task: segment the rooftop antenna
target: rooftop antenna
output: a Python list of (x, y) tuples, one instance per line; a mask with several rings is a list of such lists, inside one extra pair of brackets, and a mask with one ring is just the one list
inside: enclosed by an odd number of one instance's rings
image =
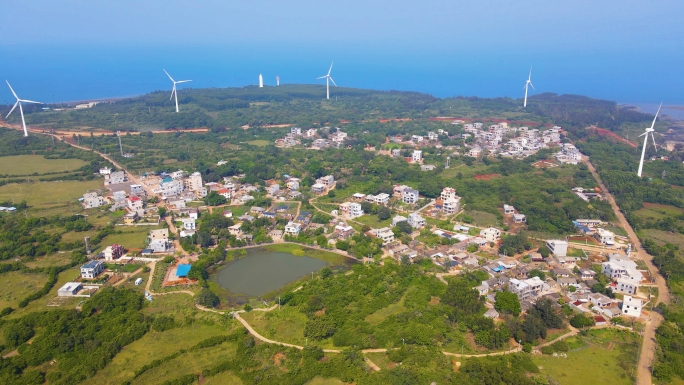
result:
[(528, 91), (528, 87), (530, 87), (531, 86), (533, 90), (536, 90), (533, 85), (531, 81), (531, 73), (532, 69), (531, 67), (528, 78), (524, 87), (523, 87), (525, 90), (524, 103), (524, 107), (526, 107), (527, 101)]
[(657, 151), (657, 145), (656, 145), (653, 132), (654, 132), (654, 127), (657, 117), (662, 106), (662, 103), (661, 103), (653, 120), (651, 127), (646, 128), (644, 133), (638, 136), (645, 136), (640, 162), (637, 174), (638, 177), (641, 177), (643, 168), (645, 153), (648, 141), (649, 133), (651, 136), (655, 148)]
[(6, 118), (10, 116), (10, 115), (18, 105), (20, 110), (20, 113), (22, 121), (24, 136), (26, 137), (28, 136), (27, 129), (23, 112), (22, 103), (42, 104), (44, 103), (24, 99), (20, 99), (12, 88), (7, 79), (6, 82), (16, 100), (16, 102), (10, 111), (7, 115)]
[(331, 63), (331, 65), (327, 74), (323, 76), (317, 78), (317, 79), (321, 79), (325, 78), (326, 80), (327, 99), (329, 100), (330, 99), (329, 94), (329, 82), (331, 82), (337, 87), (336, 83), (334, 81), (331, 76), (330, 76), (333, 65), (333, 63)]
[(175, 97), (176, 113), (177, 111), (178, 114), (179, 110), (177, 95), (177, 90), (176, 85), (180, 83), (190, 82), (193, 80), (187, 80), (175, 81), (169, 74), (165, 69), (163, 69), (169, 78), (173, 83), (172, 94), (171, 92), (170, 100)]

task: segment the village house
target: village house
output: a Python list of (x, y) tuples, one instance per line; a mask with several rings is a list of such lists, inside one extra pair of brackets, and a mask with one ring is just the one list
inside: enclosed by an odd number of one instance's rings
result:
[(561, 240), (547, 240), (546, 244), (548, 248), (554, 256), (564, 257), (567, 255), (568, 243), (567, 241)]
[(105, 247), (102, 252), (103, 257), (105, 261), (113, 261), (118, 259), (124, 255), (124, 250), (123, 246), (115, 244), (112, 244), (112, 245)]
[(412, 213), (408, 215), (408, 222), (411, 227), (416, 228), (423, 228), (426, 224), (426, 222), (424, 218), (417, 213)]
[(375, 196), (375, 198), (374, 203), (383, 205), (387, 205), (389, 202), (390, 197), (389, 194), (385, 193), (381, 193)]
[(93, 279), (97, 277), (100, 273), (104, 271), (104, 266), (101, 262), (96, 260), (93, 260), (81, 266), (80, 271), (81, 269), (81, 278), (86, 279)]
[(411, 161), (415, 163), (419, 163), (422, 162), (422, 151), (420, 150), (414, 150), (411, 157)]
[(311, 191), (315, 194), (321, 194), (325, 192), (326, 191), (326, 187), (324, 184), (318, 183), (316, 183), (311, 186)]
[(119, 171), (115, 172), (112, 172), (108, 174), (105, 174), (105, 180), (104, 184), (105, 186), (110, 185), (123, 183), (126, 181), (125, 172), (123, 171)]
[(515, 212), (515, 208), (512, 206), (505, 204), (503, 206), (503, 210), (505, 215), (513, 215)]
[(482, 237), (488, 242), (497, 243), (501, 236), (501, 230), (500, 230), (496, 228), (490, 227), (480, 231), (480, 236)]
[(393, 231), (388, 227), (383, 227), (385, 228), (375, 229), (371, 229), (369, 232), (371, 235), (377, 238), (382, 239), (383, 243), (383, 247), (384, 246), (390, 243), (394, 242), (395, 237)]
[(513, 219), (514, 223), (525, 223), (526, 221), (526, 216), (523, 214), (513, 214)]
[(419, 197), (419, 191), (411, 188), (406, 188), (402, 193), (402, 201), (407, 204), (414, 204), (418, 201)]
[(593, 293), (589, 295), (589, 299), (592, 304), (601, 308), (605, 308), (609, 307), (613, 304), (613, 300), (603, 294), (599, 293)]
[(83, 197), (82, 204), (85, 209), (96, 208), (104, 205), (105, 203), (104, 198), (98, 195), (97, 192), (88, 192), (83, 195)]
[(349, 218), (356, 218), (361, 216), (364, 214), (360, 203), (354, 202), (345, 202), (340, 204), (339, 208), (340, 214)]
[(348, 225), (343, 222), (341, 222), (335, 226), (335, 231), (336, 231), (338, 235), (338, 239), (343, 240), (349, 238), (352, 234), (353, 236), (353, 227), (352, 227)]
[(540, 278), (536, 276), (525, 280), (511, 279), (509, 281), (509, 290), (517, 295), (520, 301), (531, 300), (537, 297), (543, 290), (545, 284)]
[(643, 305), (643, 301), (628, 295), (625, 295), (623, 298), (622, 306), (621, 310), (624, 315), (635, 317), (640, 317)]
[(299, 223), (295, 222), (290, 221), (292, 222), (288, 222), (288, 223), (285, 227), (284, 235), (288, 236), (297, 237), (301, 231), (302, 227), (303, 226)]
[(169, 229), (158, 229), (156, 230), (151, 230), (148, 238), (149, 242), (148, 248), (155, 252), (165, 252), (170, 249), (169, 238)]
[(600, 228), (598, 228), (594, 234), (594, 238), (602, 244), (608, 245), (610, 246), (614, 245), (614, 233), (610, 231)]
[(143, 202), (140, 197), (134, 196), (132, 196), (128, 198), (127, 205), (128, 209), (133, 212), (136, 212), (143, 209)]
[(130, 192), (132, 195), (141, 196), (146, 194), (142, 185), (134, 184), (132, 185), (130, 185)]

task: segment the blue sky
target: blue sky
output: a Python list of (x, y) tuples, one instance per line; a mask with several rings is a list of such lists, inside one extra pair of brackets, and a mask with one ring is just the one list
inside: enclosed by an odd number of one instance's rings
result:
[[(22, 0), (4, 2), (0, 14), (0, 79), (8, 79), (26, 94), (43, 101), (63, 101), (135, 95), (169, 87), (161, 67), (180, 77), (195, 80), (186, 87), (222, 87), (255, 84), (258, 74), (263, 72), (267, 84), (274, 83), (275, 75), (280, 75), (283, 83), (316, 83), (315, 77), (325, 74), (330, 62), (335, 60), (334, 79), (340, 86), (423, 91), (439, 96), (469, 95), (519, 97), (530, 66), (534, 66), (533, 82), (539, 92), (575, 93), (625, 102), (672, 103), (684, 104), (684, 38), (684, 1), (545, 0), (415, 1), (273, 1), (187, 0), (143, 1)], [(10, 102), (11, 94), (0, 92), (0, 103)]]
[(299, 0), (283, 1), (261, 0), (244, 1), (216, 0), (113, 1), (53, 0), (45, 1), (26, 0), (4, 2), (0, 16), (0, 44), (24, 43), (175, 44), (233, 45), (238, 44), (322, 45), (354, 46), (364, 49), (470, 49), (487, 50), (552, 51), (644, 49), (673, 49), (682, 47), (684, 2), (669, 0), (633, 1), (593, 0), (551, 1), (547, 0), (415, 1), (307, 1)]

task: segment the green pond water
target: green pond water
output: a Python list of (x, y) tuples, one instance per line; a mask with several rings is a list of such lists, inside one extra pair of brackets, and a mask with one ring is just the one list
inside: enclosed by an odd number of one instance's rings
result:
[(249, 249), (246, 256), (233, 262), (217, 271), (214, 279), (219, 285), (233, 294), (254, 297), (260, 297), (268, 293), (273, 292), (298, 279), (319, 271), (328, 265), (326, 261), (306, 256), (296, 256), (292, 254), (283, 252), (273, 252), (260, 249)]

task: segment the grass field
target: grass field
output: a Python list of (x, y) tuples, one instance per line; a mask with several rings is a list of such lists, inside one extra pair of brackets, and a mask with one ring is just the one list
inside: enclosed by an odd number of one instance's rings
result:
[(158, 228), (154, 226), (143, 226), (121, 227), (117, 226), (117, 230), (121, 231), (121, 234), (111, 234), (104, 238), (101, 244), (101, 249), (108, 245), (115, 244), (123, 245), (126, 248), (143, 248), (146, 244), (146, 239), (150, 230)]
[(276, 310), (269, 312), (262, 312), (254, 311), (241, 314), (241, 317), (247, 321), (256, 331), (267, 338), (298, 345), (305, 345), (307, 342), (304, 336), (304, 330), (307, 320), (306, 315), (289, 306), (284, 306), (280, 311)]
[(37, 258), (32, 261), (23, 261), (26, 266), (30, 268), (42, 267), (55, 266), (61, 266), (65, 265), (69, 263), (71, 259), (71, 252), (59, 252), (59, 253), (41, 257)]
[(182, 327), (162, 332), (151, 331), (139, 340), (127, 345), (104, 369), (100, 371), (92, 378), (86, 382), (90, 384), (107, 384), (118, 385), (132, 377), (135, 370), (155, 360), (173, 353), (181, 349), (186, 349), (209, 337), (227, 334), (226, 327), (217, 324), (213, 325), (197, 325), (193, 327)]
[(230, 372), (223, 372), (216, 375), (217, 376), (207, 377), (202, 383), (202, 385), (242, 385), (243, 383), (241, 380)]
[(684, 247), (684, 235), (677, 233), (670, 233), (666, 231), (659, 230), (653, 229), (646, 229), (639, 231), (639, 233), (651, 238), (659, 244), (663, 245), (667, 242), (680, 247)]
[(369, 214), (354, 219), (357, 221), (373, 228), (377, 228), (388, 227), (391, 225), (391, 218), (383, 221), (380, 220), (377, 215)]
[(396, 303), (392, 304), (373, 313), (365, 317), (365, 321), (372, 325), (378, 325), (383, 321), (389, 316), (401, 313), (408, 309), (404, 306), (405, 295)]
[(331, 378), (316, 377), (306, 383), (305, 385), (344, 385), (345, 383), (338, 379), (332, 378)]
[(566, 342), (571, 346), (571, 351), (567, 352), (567, 358), (548, 356), (533, 356), (533, 360), (541, 369), (541, 373), (552, 378), (562, 385), (608, 384), (617, 385), (625, 385), (633, 383), (627, 371), (635, 367), (636, 351), (638, 347), (636, 339), (631, 333), (608, 329), (591, 331), (588, 337), (571, 337)]
[(484, 212), (480, 211), (465, 211), (462, 215), (470, 217), (473, 219), (473, 225), (484, 227), (494, 226), (498, 224), (497, 216), (491, 213)]
[(626, 231), (623, 228), (615, 226), (609, 226), (604, 228), (606, 230), (612, 231), (615, 235), (627, 237), (628, 235)]
[(272, 143), (271, 142), (261, 139), (263, 140), (254, 140), (246, 142), (247, 143), (254, 146), (263, 147), (268, 145)]
[(28, 313), (53, 309), (70, 309), (76, 307), (78, 303), (86, 298), (75, 298), (71, 299), (61, 306), (56, 308), (46, 306), (50, 301), (57, 297), (57, 292), (59, 288), (68, 282), (77, 280), (80, 276), (80, 266), (65, 270), (59, 274), (57, 283), (53, 287), (49, 293), (43, 297), (32, 302), (24, 308), (17, 309), (12, 313), (4, 318), (9, 319), (20, 318)]
[(60, 206), (67, 202), (72, 202), (74, 207), (74, 211), (80, 212), (81, 208), (76, 200), (89, 190), (94, 190), (102, 187), (102, 181), (97, 179), (90, 181), (68, 181), (46, 182), (37, 182), (17, 184), (16, 183), (0, 186), (0, 201), (19, 201), (26, 200), (29, 206), (35, 209), (47, 209), (56, 206)]
[(46, 159), (41, 155), (16, 155), (14, 156), (6, 156), (0, 157), (0, 169), (2, 174), (15, 175), (29, 175), (35, 173), (41, 174), (54, 172), (67, 171), (72, 171), (86, 165), (85, 161), (78, 159)]
[[(132, 382), (132, 384), (160, 384), (172, 380), (189, 373), (198, 373), (215, 365), (220, 362), (233, 358), (235, 355), (235, 344), (225, 343), (214, 347), (202, 349), (184, 354), (177, 358), (165, 364), (152, 369), (146, 372)], [(99, 382), (90, 382), (94, 384)]]
[(19, 272), (9, 272), (0, 276), (0, 308), (10, 307), (16, 307), (17, 303), (28, 295), (40, 289), (47, 281), (47, 275), (38, 273), (30, 274)]

